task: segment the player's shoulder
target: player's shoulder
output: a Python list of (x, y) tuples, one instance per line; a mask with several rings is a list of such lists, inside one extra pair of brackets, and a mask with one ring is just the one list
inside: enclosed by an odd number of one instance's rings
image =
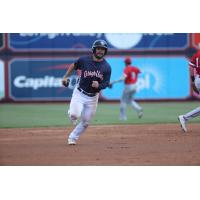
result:
[(139, 68), (136, 66), (131, 66), (131, 71), (135, 72), (136, 73), (140, 73), (141, 72)]
[(200, 50), (196, 53), (197, 57), (200, 57)]
[(79, 57), (75, 62), (75, 65), (79, 66), (83, 66), (88, 64), (88, 62), (89, 64), (91, 60), (89, 56), (83, 56)]
[(200, 51), (197, 51), (197, 52), (193, 54), (191, 58), (193, 58), (200, 57)]
[(104, 65), (107, 70), (107, 71), (111, 71), (111, 66), (105, 58), (104, 61)]
[(136, 67), (131, 65), (129, 65), (124, 68), (128, 71), (131, 71), (136, 69)]
[(139, 67), (135, 66), (131, 66), (132, 69), (139, 70)]
[(111, 68), (111, 66), (105, 58), (104, 61), (105, 65), (109, 68)]
[(90, 56), (82, 56), (78, 58), (78, 60), (83, 61), (88, 61), (92, 59), (92, 57)]

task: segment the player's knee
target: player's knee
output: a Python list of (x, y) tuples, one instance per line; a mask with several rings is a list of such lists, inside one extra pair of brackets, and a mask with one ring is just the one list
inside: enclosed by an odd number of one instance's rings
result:
[(76, 114), (72, 113), (71, 114), (69, 110), (68, 112), (68, 115), (71, 120), (77, 120), (78, 118), (78, 116)]
[(126, 109), (126, 103), (125, 102), (121, 102), (120, 105), (120, 107), (124, 109), (125, 107)]
[(73, 114), (72, 114), (68, 116), (71, 118), (69, 119), (73, 120), (77, 120), (78, 118), (79, 117)]

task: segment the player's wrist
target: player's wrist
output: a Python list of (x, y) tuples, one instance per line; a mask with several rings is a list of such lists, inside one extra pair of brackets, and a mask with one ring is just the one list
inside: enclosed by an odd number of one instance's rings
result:
[(63, 79), (66, 80), (70, 78), (68, 76), (64, 76)]

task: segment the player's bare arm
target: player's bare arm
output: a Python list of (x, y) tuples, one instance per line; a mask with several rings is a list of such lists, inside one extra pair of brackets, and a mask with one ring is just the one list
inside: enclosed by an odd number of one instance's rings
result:
[(62, 83), (63, 86), (68, 87), (69, 83), (70, 82), (69, 77), (73, 71), (75, 67), (74, 63), (72, 63), (69, 67), (63, 78)]
[(123, 74), (119, 79), (111, 81), (108, 86), (109, 88), (113, 88), (112, 87), (114, 84), (125, 80), (127, 76), (126, 74)]
[(120, 78), (111, 82), (113, 84), (120, 82), (125, 80), (127, 76), (126, 74), (123, 74)]

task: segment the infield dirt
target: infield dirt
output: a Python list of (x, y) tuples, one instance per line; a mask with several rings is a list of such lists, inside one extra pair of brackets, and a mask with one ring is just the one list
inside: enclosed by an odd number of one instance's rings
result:
[(157, 125), (153, 124), (143, 125), (122, 125), (90, 126), (75, 146), (71, 146), (67, 145), (67, 136), (74, 127), (62, 128), (36, 128), (4, 129), (0, 129), (0, 165), (9, 166), (80, 166), (162, 166), (181, 166), (200, 165), (200, 125), (195, 123), (196, 124), (188, 124), (188, 133), (182, 133), (179, 124), (165, 124)]

